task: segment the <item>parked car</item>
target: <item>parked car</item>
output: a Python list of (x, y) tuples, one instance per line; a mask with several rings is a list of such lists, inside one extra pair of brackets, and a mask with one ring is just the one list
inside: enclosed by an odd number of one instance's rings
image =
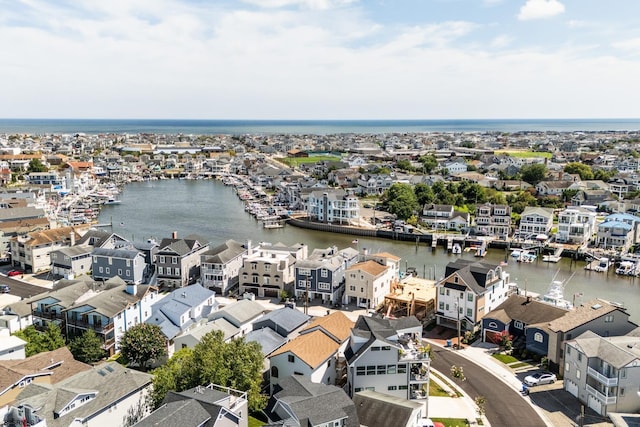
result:
[(10, 287), (8, 285), (2, 284), (0, 286), (0, 293), (9, 293), (10, 291)]
[(8, 275), (9, 277), (16, 276), (24, 274), (24, 271), (19, 269), (13, 269), (8, 272)]
[(546, 372), (539, 372), (525, 377), (524, 382), (527, 386), (533, 386), (545, 384), (550, 384), (554, 383), (557, 379), (556, 375), (552, 373)]

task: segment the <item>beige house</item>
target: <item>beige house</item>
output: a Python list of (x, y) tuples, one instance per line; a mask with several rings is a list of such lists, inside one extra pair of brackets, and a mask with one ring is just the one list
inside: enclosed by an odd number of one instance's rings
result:
[(57, 250), (75, 245), (75, 242), (81, 238), (84, 233), (88, 230), (88, 226), (81, 227), (71, 226), (53, 229), (33, 232), (24, 235), (20, 235), (12, 238), (10, 245), (11, 249), (12, 264), (25, 270), (36, 273), (36, 272), (49, 270), (51, 264), (50, 253)]
[(345, 292), (343, 296), (343, 303), (347, 304), (354, 303), (361, 307), (370, 308), (374, 308), (384, 302), (385, 295), (389, 293), (391, 289), (391, 284), (395, 277), (393, 274), (393, 269), (387, 265), (384, 265), (373, 260), (370, 260), (355, 264), (346, 270), (345, 279)]

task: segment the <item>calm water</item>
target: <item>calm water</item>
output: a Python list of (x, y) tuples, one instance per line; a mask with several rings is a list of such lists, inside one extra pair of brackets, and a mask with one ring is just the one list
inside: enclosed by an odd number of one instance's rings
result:
[[(113, 231), (131, 240), (145, 240), (153, 237), (158, 241), (176, 231), (181, 238), (191, 234), (198, 234), (215, 246), (230, 238), (242, 242), (249, 239), (255, 242), (284, 243), (288, 245), (299, 242), (307, 244), (311, 250), (335, 245), (341, 248), (350, 246), (375, 252), (384, 251), (392, 253), (402, 258), (402, 267), (414, 266), (422, 277), (441, 278), (447, 263), (455, 259), (440, 246), (434, 253), (428, 246), (382, 239), (358, 237), (358, 245), (352, 244), (354, 236), (311, 231), (288, 226), (282, 229), (263, 229), (260, 223), (243, 210), (243, 205), (231, 188), (212, 180), (164, 180), (128, 184), (121, 195), (122, 204), (105, 206), (99, 218), (101, 223), (113, 223)], [(513, 262), (510, 258), (507, 270), (520, 287), (539, 293), (544, 293), (553, 279), (565, 280), (570, 278), (565, 289), (565, 298), (570, 299), (577, 293), (583, 293), (583, 297), (576, 297), (576, 303), (597, 297), (619, 302), (630, 308), (632, 320), (640, 324), (640, 279), (617, 276), (611, 269), (608, 273), (597, 273), (584, 270), (584, 262), (571, 263), (567, 258), (557, 264), (539, 261), (530, 264)], [(497, 263), (505, 259), (505, 251), (491, 249), (484, 260)], [(465, 253), (463, 257), (473, 259), (473, 254)]]
[(640, 119), (544, 119), (464, 120), (131, 120), (81, 119), (0, 119), (0, 133), (24, 133), (37, 134), (84, 133), (88, 134), (109, 133), (208, 134), (316, 134), (320, 135), (350, 133), (378, 134), (400, 132), (414, 133), (435, 132), (481, 132), (498, 131), (507, 132), (530, 131), (615, 131), (640, 130)]

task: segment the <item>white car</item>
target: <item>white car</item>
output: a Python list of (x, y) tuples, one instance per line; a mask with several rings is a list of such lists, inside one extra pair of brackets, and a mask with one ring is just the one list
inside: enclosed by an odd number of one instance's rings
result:
[(525, 377), (524, 382), (528, 386), (533, 386), (545, 384), (550, 384), (554, 383), (557, 379), (556, 375), (552, 373), (546, 372), (539, 372), (532, 375)]

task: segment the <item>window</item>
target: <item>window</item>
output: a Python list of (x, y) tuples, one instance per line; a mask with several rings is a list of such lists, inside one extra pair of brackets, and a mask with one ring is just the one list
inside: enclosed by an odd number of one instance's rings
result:
[(607, 315), (606, 317), (605, 315), (604, 322), (607, 323), (612, 323), (614, 320), (614, 315)]
[(470, 308), (468, 308), (466, 314), (467, 317), (471, 318), (473, 315), (473, 310)]
[(331, 288), (330, 284), (329, 283), (325, 283), (321, 282), (318, 285), (318, 289), (321, 290), (330, 290)]
[(398, 388), (400, 390), (407, 390), (408, 388), (408, 386), (406, 385), (399, 385)]
[(295, 362), (295, 358), (294, 355), (288, 355), (288, 361), (289, 363), (293, 363)]
[(385, 375), (386, 373), (386, 365), (377, 365), (376, 375)]
[(449, 296), (450, 296), (450, 290), (448, 289), (446, 289), (446, 295)]
[(570, 371), (570, 364), (571, 363), (567, 362), (565, 364), (565, 374), (569, 373)]
[(514, 321), (514, 328), (522, 330), (524, 327), (524, 325), (522, 321)]
[(445, 304), (445, 310), (449, 311), (450, 308), (448, 307), (450, 307), (449, 304)]
[(580, 363), (582, 360), (582, 353), (578, 353), (577, 358)]
[(164, 264), (165, 262), (166, 264), (166, 260), (165, 256), (161, 256), (159, 257), (160, 263)]
[(360, 366), (356, 367), (356, 375), (359, 376), (364, 376), (366, 371), (365, 370), (365, 366)]
[(391, 385), (387, 387), (387, 389), (388, 391), (392, 391), (397, 390), (397, 386), (393, 386)]
[(321, 277), (324, 278), (328, 277), (328, 271), (326, 269), (322, 269), (321, 272)]
[(542, 333), (538, 332), (537, 331), (534, 335), (534, 341), (542, 343), (544, 341)]
[(271, 369), (271, 377), (276, 378), (278, 378), (278, 368), (276, 366), (272, 366)]
[(398, 364), (397, 367), (397, 373), (400, 374), (406, 374), (407, 372), (407, 365), (405, 364)]
[(440, 287), (440, 290), (439, 291), (440, 295), (444, 295), (445, 294), (445, 290), (444, 287)]
[(498, 326), (496, 322), (490, 322), (488, 325), (489, 328), (496, 329), (498, 328)]
[(171, 259), (171, 263), (173, 264), (177, 264), (178, 262), (177, 257), (173, 256)]
[(103, 268), (101, 265), (99, 268), (99, 273), (103, 273)]
[(581, 378), (581, 373), (580, 369), (576, 369), (576, 378), (579, 379)]
[(371, 375), (375, 375), (376, 373), (376, 366), (374, 365), (368, 365), (366, 368), (366, 374), (367, 376)]
[(619, 390), (619, 396), (624, 396), (625, 390), (622, 386)]
[(356, 287), (352, 285), (350, 287), (350, 291), (355, 291), (356, 289)]
[(444, 310), (444, 302), (440, 302), (439, 305), (439, 310)]
[(105, 267), (105, 272), (106, 274), (110, 274), (110, 269), (109, 267)]
[(170, 267), (166, 267), (166, 275), (172, 275), (172, 268)]
[(387, 374), (396, 374), (396, 365), (394, 364), (390, 365), (387, 365)]
[(121, 276), (122, 276), (123, 272), (122, 273), (122, 269), (118, 269), (118, 275)]
[(264, 270), (268, 272), (271, 270), (271, 264), (265, 264), (264, 266)]
[(473, 302), (474, 297), (473, 293), (468, 293), (467, 295), (467, 299), (469, 302)]
[(158, 269), (158, 273), (161, 275), (165, 274), (164, 273), (164, 269), (163, 267), (159, 267)]

